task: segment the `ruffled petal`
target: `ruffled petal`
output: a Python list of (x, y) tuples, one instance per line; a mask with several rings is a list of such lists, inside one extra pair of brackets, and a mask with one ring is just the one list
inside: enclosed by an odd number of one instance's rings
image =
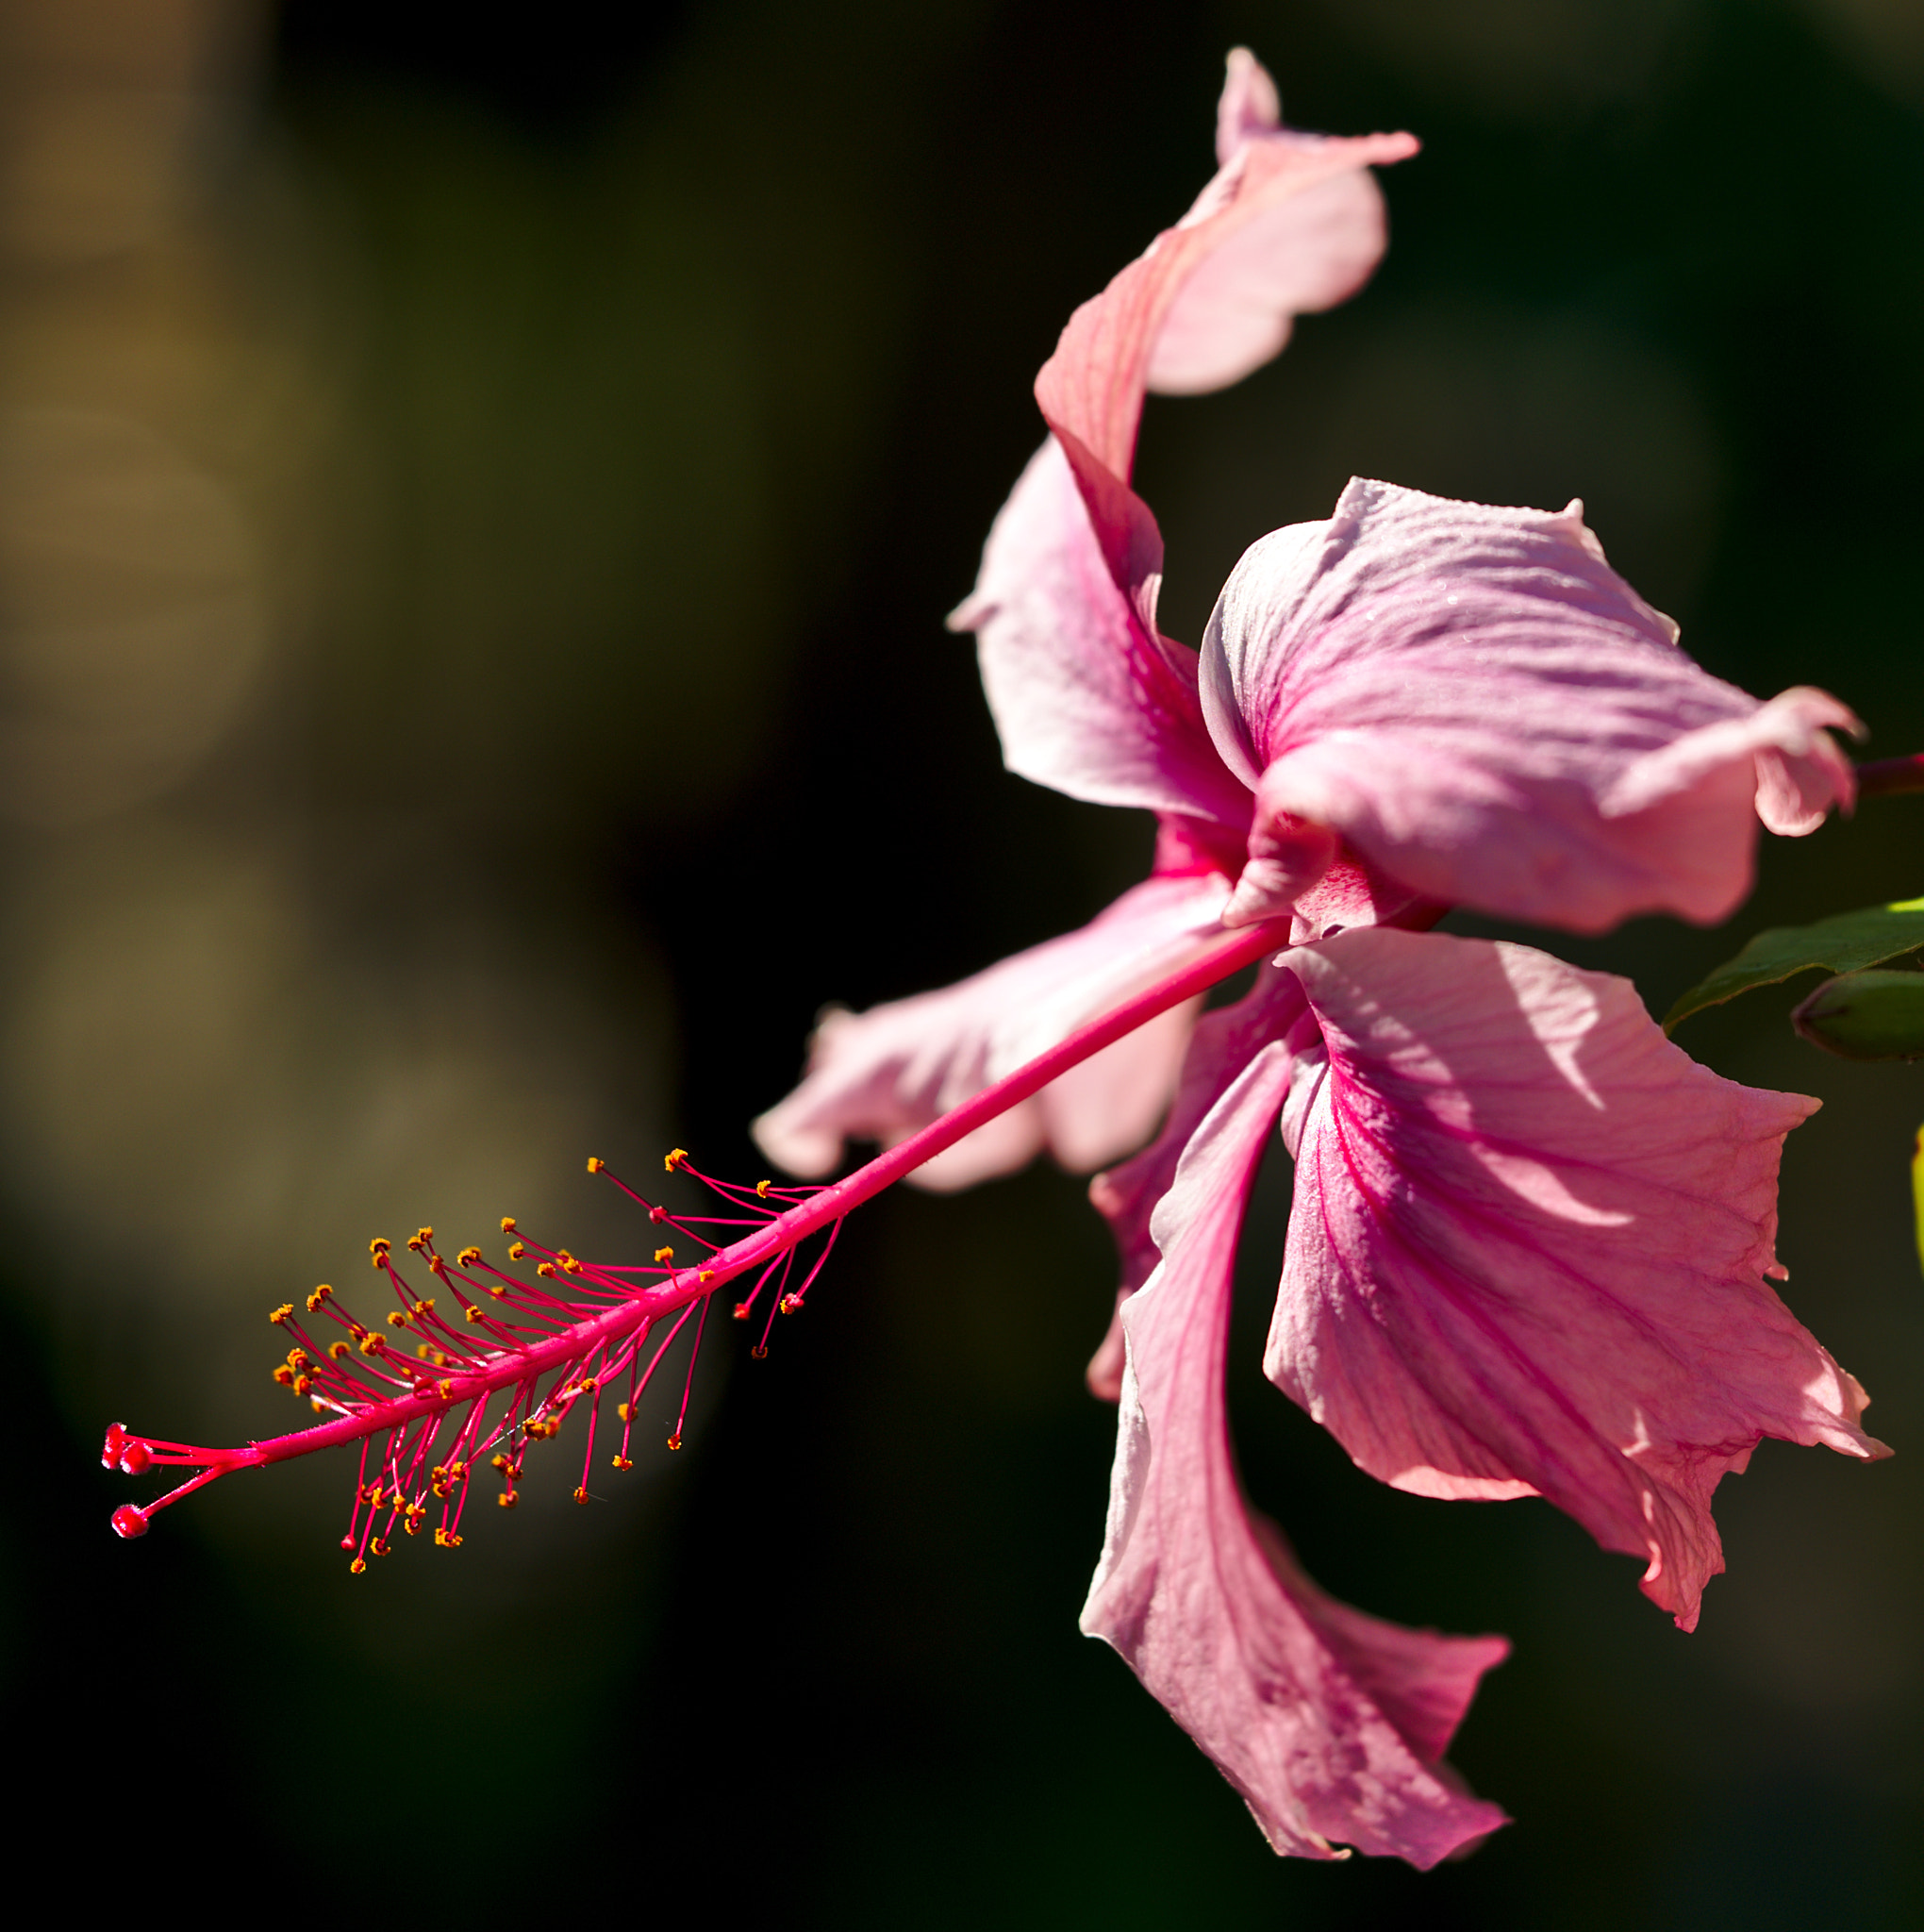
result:
[(1035, 386), (1043, 414), (1065, 445), (1086, 492), (1102, 550), (1125, 590), (1138, 583), (1146, 555), (1136, 500), (1126, 491), (1144, 392), (1150, 386), (1193, 393), (1236, 382), (1284, 346), (1292, 314), (1332, 306), (1358, 289), (1380, 258), (1385, 238), (1381, 196), (1366, 170), (1414, 155), (1418, 143), (1406, 134), (1332, 139), (1265, 125), (1274, 90), (1252, 60), (1233, 58), (1218, 129), (1228, 158), (1187, 214), (1073, 315)]
[(1597, 932), (1634, 913), (1664, 909), (1701, 923), (1723, 919), (1750, 889), (1759, 808), (1777, 830), (1808, 830), (1850, 791), (1849, 771), (1823, 726), (1856, 726), (1848, 710), (1824, 693), (1800, 690), (1766, 706), (1704, 673), (1675, 646), (1675, 628), (1609, 568), (1576, 503), (1559, 514), (1458, 503), (1380, 483), (1354, 480), (1327, 524), (1291, 526), (1253, 546), (1226, 585), (1203, 643), (1202, 707), (1225, 763), (1257, 790), (1256, 838), (1281, 825), (1286, 852), (1304, 850), (1297, 821), (1327, 828), (1417, 892), (1512, 917)]
[(1307, 1004), (1296, 976), (1265, 963), (1249, 993), (1232, 1006), (1207, 1012), (1198, 1021), (1185, 1055), (1174, 1100), (1154, 1141), (1125, 1161), (1094, 1176), (1089, 1189), (1091, 1203), (1106, 1220), (1118, 1249), (1120, 1278), (1114, 1317), (1086, 1371), (1090, 1391), (1108, 1402), (1120, 1399), (1124, 1364), (1122, 1312), (1130, 1296), (1147, 1281), (1161, 1258), (1150, 1227), (1153, 1212), (1173, 1184), (1178, 1163), (1193, 1134), (1246, 1064), (1267, 1044), (1289, 1041), (1292, 1030), (1307, 1017)]
[(1328, 1859), (1341, 1843), (1427, 1867), (1506, 1822), (1499, 1808), (1469, 1796), (1440, 1758), (1484, 1673), (1507, 1653), (1502, 1638), (1456, 1639), (1397, 1627), (1333, 1602), (1303, 1575), (1272, 1525), (1250, 1514), (1234, 1469), (1221, 1377), (1235, 1253), (1249, 1189), (1289, 1083), (1290, 1052), (1275, 1042), (1256, 1053), (1195, 1131), (1154, 1221), (1164, 1260), (1125, 1311), (1128, 1357), (1105, 1547), (1081, 1620), (1084, 1631), (1108, 1641), (1239, 1790), (1276, 1852)]
[(1052, 436), (1030, 462), (990, 530), (975, 591), (950, 618), (951, 628), (975, 631), (984, 686), (1010, 771), (1083, 800), (1211, 817), (1247, 827), (1249, 796), (1223, 769), (1202, 719), (1194, 652), (1161, 639), (1111, 577), (1062, 448)]
[[(1219, 874), (1152, 878), (1125, 894), (1088, 925), (1011, 958), (953, 987), (854, 1013), (830, 1012), (817, 1028), (806, 1075), (794, 1091), (753, 1124), (756, 1142), (770, 1158), (792, 1174), (813, 1178), (833, 1171), (849, 1138), (894, 1145), (1168, 972), (1217, 923), (1229, 888)], [(1171, 1009), (1083, 1063), (916, 1171), (915, 1182), (943, 1191), (1019, 1168), (1045, 1147), (1071, 1170), (1088, 1171), (1141, 1143), (1153, 1130), (1173, 1089), (1196, 1008), (1192, 1003)]]
[(1783, 1139), (1817, 1103), (1736, 1085), (1701, 1068), (1662, 1036), (1626, 980), (1578, 971), (1528, 947), (1362, 927), (1283, 956), (1304, 988), (1327, 1053), (1300, 1052), (1284, 1132), (1297, 1158), (1295, 1204), (1266, 1368), (1369, 1473), (1414, 1493), (1466, 1498), (1540, 1493), (1583, 1523), (1604, 1546), (1648, 1558), (1644, 1591), (1691, 1628), (1703, 1584), (1723, 1566), (1710, 1505), (1715, 1485), (1766, 1436), (1867, 1458), (1888, 1453), (1857, 1425), (1866, 1397), (1773, 1293), (1776, 1179)]

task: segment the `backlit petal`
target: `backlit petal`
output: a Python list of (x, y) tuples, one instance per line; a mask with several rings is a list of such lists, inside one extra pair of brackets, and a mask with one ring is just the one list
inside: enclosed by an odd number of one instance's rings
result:
[[(1087, 926), (1012, 957), (950, 988), (854, 1013), (830, 1013), (815, 1034), (807, 1074), (795, 1091), (753, 1124), (758, 1145), (778, 1166), (808, 1178), (833, 1171), (849, 1138), (895, 1144), (1162, 975), (1218, 923), (1228, 887), (1219, 874), (1152, 878), (1125, 894)], [(1128, 1151), (1149, 1137), (1169, 1102), (1194, 1016), (1192, 1003), (1171, 1010), (1102, 1051), (916, 1172), (916, 1183), (945, 1191), (1020, 1167), (1045, 1147), (1071, 1170), (1087, 1171)]]
[(953, 628), (975, 631), (984, 686), (1010, 771), (1077, 798), (1248, 823), (1249, 796), (1224, 770), (1203, 724), (1197, 691), (1195, 652), (1163, 641), (1114, 582), (1060, 446), (1052, 436), (1031, 461), (990, 530), (975, 591), (949, 621)]
[(1203, 645), (1202, 707), (1226, 764), (1258, 791), (1256, 828), (1302, 822), (1326, 827), (1413, 891), (1503, 915), (1595, 932), (1636, 912), (1666, 910), (1705, 923), (1726, 917), (1750, 888), (1759, 807), (1777, 830), (1808, 830), (1850, 790), (1848, 767), (1823, 727), (1856, 722), (1825, 693), (1801, 691), (1765, 705), (1703, 672), (1674, 645), (1674, 628), (1610, 569), (1575, 504), (1560, 513), (1462, 504), (1361, 479), (1349, 485), (1329, 523), (1291, 526), (1253, 546), (1225, 586)]
[(1306, 1002), (1295, 975), (1265, 964), (1250, 992), (1234, 1005), (1204, 1013), (1197, 1023), (1183, 1061), (1175, 1097), (1154, 1140), (1125, 1161), (1094, 1176), (1089, 1198), (1107, 1222), (1118, 1250), (1120, 1278), (1115, 1316), (1086, 1372), (1091, 1391), (1109, 1402), (1120, 1398), (1124, 1363), (1122, 1312), (1129, 1297), (1146, 1282), (1161, 1258), (1150, 1228), (1153, 1212), (1173, 1184), (1178, 1163), (1188, 1141), (1233, 1081), (1257, 1052), (1273, 1042), (1288, 1042), (1292, 1029), (1307, 1017)]
[(1104, 1551), (1081, 1619), (1084, 1630), (1109, 1642), (1240, 1791), (1276, 1852), (1330, 1858), (1339, 1843), (1428, 1866), (1504, 1823), (1501, 1811), (1468, 1795), (1439, 1760), (1484, 1671), (1507, 1653), (1501, 1638), (1456, 1639), (1393, 1626), (1333, 1602), (1304, 1577), (1271, 1524), (1251, 1515), (1233, 1467), (1221, 1378), (1236, 1245), (1249, 1189), (1289, 1084), (1289, 1050), (1273, 1042), (1250, 1061), (1192, 1136), (1154, 1223), (1165, 1258), (1124, 1313), (1129, 1353)]
[(1647, 1558), (1645, 1591), (1690, 1628), (1704, 1582), (1723, 1566), (1710, 1505), (1715, 1485), (1766, 1436), (1866, 1457), (1886, 1453), (1857, 1426), (1866, 1396), (1771, 1291), (1781, 1141), (1816, 1103), (1735, 1085), (1698, 1065), (1662, 1036), (1626, 980), (1576, 970), (1522, 946), (1362, 927), (1284, 956), (1303, 985), (1328, 1056), (1301, 1052), (1284, 1129), (1298, 1160), (1294, 1210), (1266, 1368), (1370, 1473), (1414, 1493), (1464, 1498), (1541, 1493), (1584, 1524), (1604, 1546)]
[(1044, 417), (1060, 436), (1086, 491), (1103, 551), (1125, 589), (1135, 583), (1142, 540), (1116, 489), (1129, 478), (1144, 392), (1152, 385), (1194, 393), (1236, 382), (1283, 346), (1291, 314), (1327, 307), (1355, 291), (1373, 268), (1384, 245), (1383, 204), (1367, 168), (1407, 158), (1418, 145), (1407, 133), (1339, 139), (1252, 125), (1186, 216), (1074, 313), (1035, 385)]

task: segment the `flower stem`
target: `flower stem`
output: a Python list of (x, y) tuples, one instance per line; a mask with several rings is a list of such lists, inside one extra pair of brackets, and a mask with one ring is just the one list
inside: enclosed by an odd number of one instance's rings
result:
[(1854, 768), (1859, 797), (1893, 795), (1924, 791), (1924, 753), (1862, 763)]

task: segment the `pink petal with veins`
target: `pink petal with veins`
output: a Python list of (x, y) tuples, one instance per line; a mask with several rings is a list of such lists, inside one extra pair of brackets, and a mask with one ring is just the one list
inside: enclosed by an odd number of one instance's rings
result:
[[(1129, 476), (1142, 400), (1162, 335), (1193, 275), (1242, 231), (1340, 175), (1355, 176), (1360, 191), (1343, 201), (1351, 223), (1284, 224), (1265, 229), (1279, 258), (1266, 266), (1280, 307), (1300, 300), (1324, 307), (1355, 291), (1381, 254), (1384, 239), (1380, 198), (1363, 170), (1408, 158), (1419, 145), (1410, 134), (1327, 137), (1279, 130), (1251, 135), (1206, 187), (1187, 215), (1075, 312), (1037, 380), (1037, 396), (1053, 428), (1068, 431), (1093, 459), (1120, 480)], [(1213, 285), (1229, 300), (1218, 321), (1225, 344), (1217, 379), (1202, 386), (1225, 387), (1256, 365), (1244, 359), (1250, 311), (1246, 298), (1261, 252), (1252, 250), (1242, 274)], [(1184, 306), (1185, 367), (1201, 375), (1209, 327), (1205, 304)]]
[(1675, 628), (1609, 568), (1576, 503), (1560, 513), (1465, 504), (1356, 479), (1327, 524), (1292, 526), (1258, 542), (1238, 564), (1213, 615), (1203, 647), (1202, 708), (1224, 762), (1258, 793), (1252, 853), (1266, 841), (1278, 856), (1252, 877), (1232, 916), (1259, 917), (1300, 891), (1317, 854), (1303, 827), (1323, 827), (1417, 892), (1511, 917), (1597, 932), (1634, 913), (1665, 909), (1704, 923), (1726, 917), (1750, 888), (1759, 807), (1778, 830), (1809, 830), (1833, 799), (1849, 799), (1849, 771), (1824, 725), (1855, 726), (1848, 709), (1819, 691), (1792, 691), (1766, 706), (1704, 673), (1675, 646)]
[(1338, 139), (1299, 133), (1274, 125), (1274, 85), (1250, 56), (1233, 55), (1218, 118), (1220, 169), (1182, 221), (1074, 313), (1036, 382), (1037, 400), (1076, 471), (1101, 550), (1114, 576), (1151, 626), (1162, 551), (1153, 517), (1127, 487), (1144, 393), (1151, 387), (1190, 393), (1228, 386), (1281, 350), (1293, 314), (1331, 306), (1356, 291), (1379, 259), (1385, 240), (1381, 197), (1366, 169), (1409, 158), (1418, 145), (1407, 133)]
[(1459, 1639), (1393, 1626), (1332, 1601), (1302, 1574), (1273, 1526), (1250, 1513), (1235, 1472), (1221, 1387), (1235, 1252), (1248, 1191), (1289, 1084), (1289, 1049), (1275, 1041), (1250, 1060), (1192, 1136), (1154, 1224), (1164, 1260), (1124, 1312), (1128, 1355), (1105, 1545), (1081, 1621), (1084, 1631), (1108, 1641), (1237, 1789), (1278, 1854), (1338, 1857), (1337, 1842), (1428, 1867), (1506, 1822), (1501, 1810), (1469, 1795), (1440, 1759), (1484, 1672), (1507, 1654), (1502, 1638)]
[[(1228, 884), (1219, 874), (1153, 877), (1133, 889), (1086, 927), (1019, 954), (950, 988), (853, 1013), (830, 1012), (815, 1033), (807, 1074), (794, 1091), (753, 1124), (756, 1142), (773, 1162), (804, 1178), (828, 1174), (839, 1162), (845, 1139), (894, 1145), (1170, 970), (1219, 921)], [(1046, 1147), (1067, 1167), (1086, 1172), (1139, 1145), (1152, 1133), (1172, 1092), (1194, 1016), (1194, 1003), (1173, 1009), (1103, 1050), (915, 1172), (915, 1183), (945, 1192), (1020, 1167)]]
[(1031, 460), (991, 528), (975, 591), (949, 620), (952, 628), (976, 631), (982, 678), (1010, 771), (1085, 801), (1212, 817), (1247, 828), (1249, 795), (1223, 768), (1203, 724), (1196, 684), (1196, 653), (1162, 639), (1112, 580), (1060, 445), (1052, 437)]
[(1265, 964), (1250, 992), (1234, 1005), (1205, 1013), (1197, 1023), (1185, 1057), (1174, 1099), (1157, 1137), (1138, 1153), (1091, 1179), (1089, 1199), (1108, 1223), (1118, 1249), (1120, 1277), (1112, 1324), (1086, 1369), (1090, 1391), (1110, 1402), (1120, 1398), (1124, 1362), (1122, 1313), (1130, 1296), (1145, 1283), (1161, 1258), (1150, 1227), (1153, 1212), (1173, 1184), (1177, 1167), (1189, 1140), (1246, 1064), (1267, 1044), (1287, 1041), (1308, 1010), (1296, 976)]
[(1703, 1583), (1724, 1566), (1710, 1507), (1715, 1485), (1766, 1436), (1867, 1458), (1888, 1453), (1857, 1425), (1867, 1398), (1773, 1293), (1776, 1180), (1783, 1139), (1817, 1103), (1736, 1085), (1698, 1065), (1662, 1036), (1626, 980), (1578, 971), (1531, 948), (1364, 927), (1283, 956), (1304, 988), (1325, 1051), (1301, 1050), (1284, 1130), (1299, 1163), (1285, 1259), (1266, 1368), (1372, 1474), (1420, 1495), (1480, 1498), (1540, 1493), (1581, 1522), (1604, 1546), (1646, 1558), (1645, 1592), (1692, 1628)]

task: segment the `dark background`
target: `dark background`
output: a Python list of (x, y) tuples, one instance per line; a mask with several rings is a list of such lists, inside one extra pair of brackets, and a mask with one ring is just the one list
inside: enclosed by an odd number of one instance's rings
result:
[[(1512, 1635), (1453, 1757), (1518, 1824), (1449, 1870), (1274, 1861), (1229, 1789), (1074, 1618), (1099, 1545), (1114, 1422), (1080, 1384), (1111, 1292), (1107, 1240), (1073, 1179), (1044, 1168), (958, 1198), (892, 1197), (865, 1211), (765, 1364), (723, 1334), (704, 1357), (688, 1440), (575, 1510), (565, 1435), (520, 1512), (352, 1579), (336, 1546), (352, 1472), (306, 1466), (221, 1484), (125, 1545), (105, 1524), (130, 1489), (95, 1467), (103, 1423), (223, 1441), (290, 1426), (262, 1311), (424, 1219), (466, 1241), (508, 1210), (584, 1253), (639, 1255), (649, 1234), (580, 1174), (588, 1151), (642, 1174), (673, 1140), (725, 1174), (760, 1172), (742, 1123), (785, 1091), (817, 1007), (913, 992), (1083, 921), (1142, 870), (1150, 829), (1004, 775), (965, 644), (944, 634), (993, 512), (1040, 434), (1028, 386), (1068, 313), (1183, 209), (1206, 176), (1222, 53), (1246, 42), (1275, 70), (1295, 124), (1343, 132), (1410, 126), (1425, 153), (1385, 175), (1394, 241), (1373, 286), (1236, 391), (1149, 408), (1138, 476), (1169, 544), (1164, 623), (1191, 641), (1244, 544), (1329, 506), (1352, 472), (1482, 500), (1586, 505), (1612, 557), (1713, 670), (1760, 692), (1817, 681), (1861, 709), (1882, 755), (1924, 745), (1917, 644), (1924, 15), (1880, 0), (1285, 0), (1249, 5), (732, 0), (505, 13), (292, 0), (274, 14), (207, 0), (40, 0), (8, 19), (3, 709), (6, 1332), (21, 1452), (0, 1595), (7, 1734), (46, 1800), (13, 1816), (26, 1847), (80, 1827), (101, 1849), (76, 1897), (305, 1918), (695, 1912), (728, 1900), (795, 1924), (1477, 1926), (1899, 1924), (1924, 1905), (1918, 1822), (1924, 1336), (1905, 1168), (1924, 1102), (1914, 1070), (1826, 1062), (1789, 1036), (1787, 991), (1691, 1023), (1683, 1042), (1730, 1074), (1827, 1096), (1787, 1154), (1783, 1241), (1793, 1307), (1870, 1387), (1896, 1461), (1867, 1469), (1768, 1442), (1719, 1500), (1731, 1565), (1688, 1640), (1637, 1595), (1634, 1568), (1540, 1505), (1443, 1506), (1374, 1486), (1259, 1375), (1287, 1184), (1280, 1155), (1252, 1225), (1231, 1384), (1247, 1483), (1335, 1593), (1402, 1621)], [(1559, 952), (1632, 974), (1655, 1008), (1758, 926), (1924, 891), (1924, 801), (1893, 800), (1764, 857), (1758, 896), (1719, 934), (1652, 921)]]

